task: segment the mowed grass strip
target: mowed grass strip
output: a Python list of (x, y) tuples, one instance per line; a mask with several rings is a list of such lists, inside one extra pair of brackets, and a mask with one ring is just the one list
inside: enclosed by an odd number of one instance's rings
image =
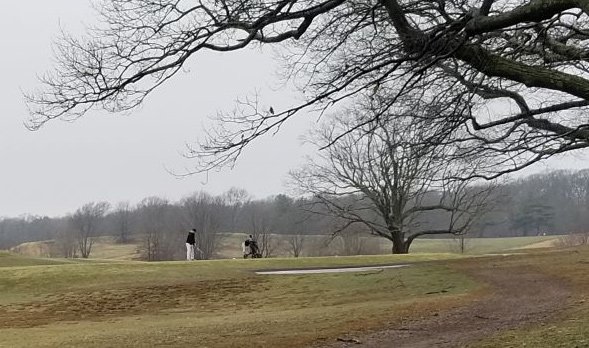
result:
[[(13, 347), (61, 347), (74, 346), (97, 347), (113, 346), (236, 347), (300, 347), (322, 339), (330, 339), (351, 332), (375, 329), (415, 316), (430, 315), (445, 308), (458, 305), (476, 285), (466, 277), (445, 267), (424, 263), (401, 269), (379, 270), (357, 273), (275, 276), (257, 276), (251, 270), (382, 264), (434, 259), (431, 255), (415, 256), (383, 256), (369, 257), (223, 261), (143, 263), (138, 262), (97, 264), (93, 263), (39, 267), (5, 267), (0, 272), (1, 284), (8, 280), (11, 285), (5, 288), (14, 300), (10, 303), (4, 302), (0, 307), (0, 346)], [(30, 295), (36, 292), (38, 296), (32, 300)], [(19, 291), (26, 300), (18, 299)]]
[(67, 264), (75, 262), (71, 260), (61, 259), (38, 258), (22, 256), (7, 252), (0, 251), (0, 267), (14, 267), (25, 266), (46, 265), (50, 265)]
[[(490, 253), (512, 252), (519, 249), (535, 245), (546, 241), (548, 245), (550, 241), (555, 242), (559, 236), (529, 236), (527, 237), (484, 238), (465, 238), (465, 242), (464, 253), (472, 255)], [(417, 239), (412, 246), (411, 251), (419, 253), (423, 252), (427, 253), (448, 252), (460, 253), (459, 238), (455, 239)]]
[(572, 347), (584, 348), (589, 346), (589, 247), (582, 247), (559, 252), (554, 252), (531, 254), (524, 257), (514, 258), (511, 262), (516, 265), (531, 265), (541, 271), (553, 276), (555, 280), (565, 282), (571, 286), (573, 291), (571, 298), (563, 306), (563, 311), (553, 316), (548, 322), (541, 325), (527, 326), (520, 329), (507, 331), (472, 345), (478, 348), (505, 347), (533, 347), (537, 348)]

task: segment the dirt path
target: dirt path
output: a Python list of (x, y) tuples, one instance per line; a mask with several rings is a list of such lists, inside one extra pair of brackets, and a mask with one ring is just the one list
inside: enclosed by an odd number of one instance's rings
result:
[(500, 331), (524, 325), (547, 322), (565, 305), (570, 292), (565, 283), (539, 272), (530, 267), (521, 266), (513, 267), (502, 267), (495, 265), (486, 266), (476, 263), (478, 265), (461, 267), (461, 271), (465, 272), (477, 280), (489, 286), (488, 295), (475, 302), (450, 311), (430, 314), (430, 317), (411, 321), (405, 321), (402, 326), (360, 336), (346, 337), (350, 342), (337, 342), (321, 346), (325, 348), (360, 347), (364, 348), (401, 347), (421, 348), (438, 347), (465, 347), (471, 343)]

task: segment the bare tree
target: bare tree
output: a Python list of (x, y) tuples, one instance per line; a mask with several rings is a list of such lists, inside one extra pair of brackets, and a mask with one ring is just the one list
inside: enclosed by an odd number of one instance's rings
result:
[(222, 197), (215, 197), (203, 192), (198, 192), (183, 199), (181, 203), (183, 209), (184, 223), (185, 229), (194, 228), (197, 230), (196, 241), (200, 251), (196, 257), (200, 259), (209, 259), (213, 258), (219, 246), (220, 240), (219, 230), (220, 226), (220, 214), (223, 203)]
[(455, 236), (451, 242), (450, 241), (450, 246), (451, 250), (457, 250), (459, 253), (464, 254), (470, 247), (470, 241), (465, 234), (462, 234)]
[[(456, 148), (427, 143), (423, 139), (431, 139), (430, 129), (424, 129), (413, 124), (392, 123), (383, 118), (357, 128), (347, 116), (337, 118), (314, 134), (314, 143), (324, 150), (318, 160), (310, 159), (306, 167), (292, 175), (302, 192), (311, 193), (318, 204), (326, 209), (324, 213), (337, 216), (345, 223), (334, 232), (338, 233), (355, 224), (364, 225), (371, 233), (391, 240), (393, 253), (407, 253), (414, 239), (421, 236), (447, 233), (456, 235), (465, 233), (481, 212), (490, 190), (469, 188), (470, 181), (452, 179), (458, 173), (476, 172), (476, 162), (449, 162), (449, 155)], [(422, 217), (426, 214), (440, 214), (442, 223), (432, 225)], [(362, 110), (353, 110), (353, 114), (356, 119)], [(348, 132), (349, 127), (356, 128), (353, 132)], [(334, 143), (334, 137), (340, 138)], [(346, 136), (340, 137), (343, 132)]]
[(254, 238), (260, 246), (260, 252), (263, 258), (267, 258), (275, 256), (276, 249), (279, 242), (276, 235), (272, 233), (272, 232), (268, 225), (258, 225), (260, 232)]
[(339, 233), (342, 243), (342, 255), (362, 255), (365, 247), (365, 240), (361, 238), (362, 232), (360, 226), (352, 226), (354, 227), (349, 227), (340, 233)]
[(57, 233), (54, 246), (56, 250), (54, 252), (61, 257), (70, 258), (75, 258), (77, 255), (77, 250), (78, 246), (76, 242), (76, 236), (75, 231), (71, 225), (62, 229)]
[(295, 233), (297, 234), (291, 234), (287, 236), (288, 251), (296, 258), (300, 256), (302, 254), (305, 244), (306, 240), (306, 236), (305, 235), (300, 233)]
[(230, 211), (230, 227), (232, 231), (235, 231), (237, 225), (236, 225), (241, 209), (246, 203), (250, 201), (251, 197), (247, 191), (243, 189), (233, 187), (223, 194), (223, 200), (225, 205), (229, 207)]
[[(340, 101), (358, 97), (369, 98), (383, 90), (387, 100), (379, 114), (406, 106), (402, 99), (410, 97), (419, 105), (447, 105), (422, 122), (427, 126), (437, 129), (439, 142), (463, 143), (465, 151), (484, 153), (495, 161), (475, 175), (488, 178), (519, 169), (558, 153), (587, 147), (589, 136), (589, 77), (588, 73), (589, 3), (585, 0), (450, 0), (446, 1), (352, 0), (182, 0), (178, 1), (108, 0), (99, 4), (98, 11), (101, 24), (91, 29), (85, 37), (77, 38), (66, 34), (55, 44), (56, 68), (42, 77), (42, 88), (26, 95), (31, 114), (29, 126), (34, 130), (53, 118), (75, 119), (96, 106), (114, 112), (132, 109), (141, 103), (148, 94), (172, 77), (193, 57), (204, 51), (234, 51), (253, 45), (281, 45), (285, 64), (284, 76), (298, 85), (305, 98), (303, 103), (278, 110), (260, 105), (257, 100), (246, 100), (237, 106), (236, 112), (221, 116), (219, 127), (211, 130), (209, 139), (187, 154), (198, 158), (197, 171), (233, 162), (245, 146), (258, 137), (280, 127), (289, 118), (305, 109), (324, 111)], [(370, 120), (358, 119), (355, 123), (358, 128)]]
[(149, 197), (142, 200), (138, 205), (139, 223), (139, 227), (142, 234), (142, 250), (143, 256), (147, 261), (169, 260), (174, 259), (178, 250), (185, 245), (180, 241), (185, 237), (184, 233), (180, 234), (177, 226), (172, 223), (176, 220), (171, 216), (172, 212), (172, 208), (168, 200), (158, 197)]
[(108, 202), (92, 202), (84, 205), (75, 212), (70, 218), (70, 222), (75, 234), (78, 251), (80, 251), (80, 256), (84, 258), (88, 258), (91, 252), (95, 236), (98, 228), (110, 206)]
[(247, 234), (251, 234), (258, 245), (260, 253), (265, 258), (273, 256), (277, 246), (277, 241), (275, 236), (273, 233), (273, 224), (270, 207), (266, 202), (248, 202), (243, 208), (243, 214), (244, 218), (242, 220), (246, 227)]
[(129, 202), (120, 202), (116, 207), (113, 214), (115, 219), (116, 228), (118, 229), (118, 242), (122, 243), (126, 243), (129, 241), (131, 230), (131, 222), (132, 210)]

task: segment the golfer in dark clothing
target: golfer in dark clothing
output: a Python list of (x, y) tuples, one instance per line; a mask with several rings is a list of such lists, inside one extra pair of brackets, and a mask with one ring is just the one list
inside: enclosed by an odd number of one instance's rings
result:
[(186, 241), (187, 256), (187, 260), (190, 261), (194, 260), (195, 250), (195, 235), (196, 231), (195, 229), (191, 229), (188, 234)]

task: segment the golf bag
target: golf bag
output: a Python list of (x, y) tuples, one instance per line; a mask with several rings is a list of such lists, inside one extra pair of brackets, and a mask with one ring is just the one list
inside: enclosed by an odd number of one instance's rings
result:
[(244, 258), (249, 258), (247, 257), (256, 258), (261, 258), (262, 256), (259, 249), (257, 242), (254, 240), (246, 240), (244, 243)]

